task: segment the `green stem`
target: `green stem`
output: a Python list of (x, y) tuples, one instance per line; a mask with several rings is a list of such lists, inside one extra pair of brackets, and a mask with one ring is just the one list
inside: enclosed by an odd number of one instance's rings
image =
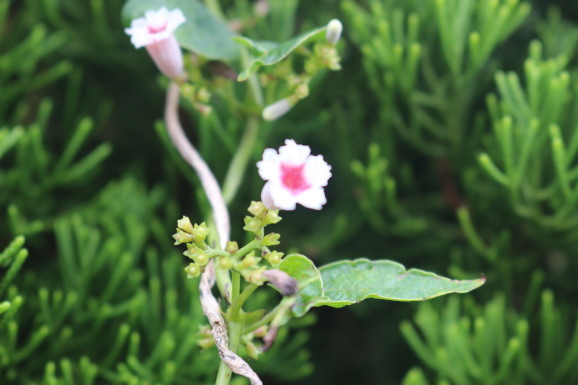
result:
[(232, 304), (229, 310), (231, 324), (237, 321), (241, 318), (241, 314), (240, 314), (242, 306), (249, 297), (259, 286), (255, 284), (249, 284), (240, 294)]
[(255, 239), (240, 249), (234, 255), (240, 259), (252, 251), (255, 250), (259, 249), (261, 246), (260, 240), (259, 239)]
[(257, 117), (251, 115), (248, 119), (246, 128), (241, 141), (240, 145), (231, 162), (224, 181), (223, 188), (223, 193), (224, 199), (227, 204), (232, 201), (243, 179), (247, 164), (250, 159), (258, 136), (259, 128), (259, 121)]
[[(227, 172), (223, 186), (223, 193), (225, 202), (230, 203), (234, 197), (243, 178), (247, 164), (251, 157), (258, 136), (260, 117), (251, 115), (248, 118), (246, 127), (239, 148), (235, 154)], [(255, 105), (262, 109), (264, 103), (264, 99), (257, 75), (253, 74), (248, 78), (249, 90), (249, 97)], [(241, 58), (243, 67), (247, 67), (250, 61), (250, 57), (248, 51), (243, 49)]]
[(282, 304), (280, 303), (272, 310), (268, 313), (260, 320), (250, 325), (245, 328), (244, 333), (245, 334), (251, 333), (263, 326), (269, 323), (275, 316), (278, 312), (280, 310), (283, 308)]
[(239, 295), (240, 291), (240, 275), (239, 273), (235, 271), (231, 271), (232, 277), (232, 302), (236, 301)]

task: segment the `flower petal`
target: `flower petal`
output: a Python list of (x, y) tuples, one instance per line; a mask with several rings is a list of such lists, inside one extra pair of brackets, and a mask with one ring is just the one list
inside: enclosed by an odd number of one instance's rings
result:
[(331, 170), (331, 166), (325, 162), (322, 155), (315, 156), (311, 156), (307, 159), (304, 171), (305, 177), (309, 183), (313, 186), (326, 186), (329, 180), (332, 175)]
[(327, 203), (326, 197), (324, 191), (323, 187), (312, 187), (295, 197), (296, 202), (308, 208), (317, 210), (321, 210), (323, 205)]
[(263, 160), (258, 162), (257, 163), (258, 170), (260, 175), (262, 179), (267, 180), (272, 180), (279, 179), (280, 175), (280, 160), (276, 150), (268, 148), (264, 150), (263, 156)]
[(279, 149), (279, 155), (281, 159), (281, 162), (292, 165), (299, 165), (305, 163), (311, 151), (309, 146), (301, 145), (296, 144), (294, 140), (288, 139), (285, 142), (285, 146), (281, 146)]

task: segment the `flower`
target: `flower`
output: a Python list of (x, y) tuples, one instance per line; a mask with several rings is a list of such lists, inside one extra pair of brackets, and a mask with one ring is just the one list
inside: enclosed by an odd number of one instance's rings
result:
[(136, 48), (146, 47), (147, 50), (160, 71), (169, 77), (174, 78), (180, 76), (183, 71), (183, 59), (181, 50), (173, 32), (186, 20), (183, 14), (179, 9), (168, 11), (164, 6), (157, 11), (147, 11), (144, 17), (132, 20), (130, 28), (125, 29), (126, 33), (131, 36), (131, 41)]
[(257, 163), (260, 176), (267, 181), (262, 190), (261, 198), (266, 207), (270, 209), (295, 210), (297, 203), (311, 209), (320, 210), (327, 201), (325, 195), (323, 187), (326, 186), (331, 175), (331, 166), (324, 161), (322, 155), (310, 156), (311, 151), (309, 146), (295, 144), (294, 140), (287, 139), (284, 146), (279, 148), (279, 152), (273, 149), (265, 149), (262, 160)]

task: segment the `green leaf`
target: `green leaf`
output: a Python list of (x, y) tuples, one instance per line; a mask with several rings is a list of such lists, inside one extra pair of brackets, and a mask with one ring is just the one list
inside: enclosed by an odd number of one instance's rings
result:
[(268, 66), (273, 65), (279, 62), (289, 55), (293, 51), (303, 44), (313, 39), (319, 38), (325, 34), (326, 27), (324, 26), (299, 35), (283, 43), (277, 43), (265, 41), (257, 42), (245, 37), (238, 36), (233, 38), (234, 41), (250, 49), (252, 57), (246, 69), (241, 72), (238, 76), (238, 81), (245, 81), (262, 66)]
[(239, 57), (240, 53), (239, 47), (233, 41), (234, 34), (225, 23), (216, 17), (197, 0), (128, 0), (122, 11), (122, 19), (127, 27), (133, 19), (143, 17), (146, 11), (157, 10), (163, 6), (170, 10), (178, 8), (182, 11), (186, 19), (185, 23), (176, 29), (175, 35), (180, 45), (184, 48), (211, 59), (231, 60)]
[(323, 266), (319, 270), (322, 278), (324, 293), (324, 297), (313, 301), (307, 306), (322, 306), (341, 307), (360, 302), (365, 299), (370, 298), (400, 301), (421, 301), (452, 293), (465, 293), (484, 285), (485, 277), (474, 280), (454, 280), (439, 276), (433, 273), (415, 269), (406, 270), (404, 266), (393, 261), (387, 260), (373, 261), (366, 259), (340, 261)]
[(302, 317), (309, 309), (311, 304), (323, 296), (323, 286), (320, 273), (311, 260), (304, 256), (299, 254), (292, 254), (285, 257), (278, 268), (286, 273), (298, 281), (299, 291), (297, 295), (296, 302), (292, 309), (293, 313), (296, 317)]

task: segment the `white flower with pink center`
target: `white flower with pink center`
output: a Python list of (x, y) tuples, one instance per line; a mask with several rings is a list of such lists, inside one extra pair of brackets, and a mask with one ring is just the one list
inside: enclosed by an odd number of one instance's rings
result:
[(183, 59), (181, 50), (173, 32), (186, 20), (183, 14), (179, 9), (168, 11), (164, 6), (157, 11), (147, 11), (144, 17), (133, 20), (130, 28), (125, 29), (126, 33), (131, 36), (131, 41), (136, 48), (145, 47), (161, 72), (172, 78), (180, 76), (183, 71)]
[(324, 189), (332, 175), (330, 166), (324, 160), (322, 155), (312, 156), (310, 147), (296, 144), (294, 140), (287, 139), (278, 152), (273, 149), (266, 149), (263, 154), (263, 159), (257, 163), (260, 176), (267, 181), (261, 193), (261, 201), (270, 209), (294, 210), (297, 203), (311, 209), (320, 210), (327, 201), (325, 196)]

